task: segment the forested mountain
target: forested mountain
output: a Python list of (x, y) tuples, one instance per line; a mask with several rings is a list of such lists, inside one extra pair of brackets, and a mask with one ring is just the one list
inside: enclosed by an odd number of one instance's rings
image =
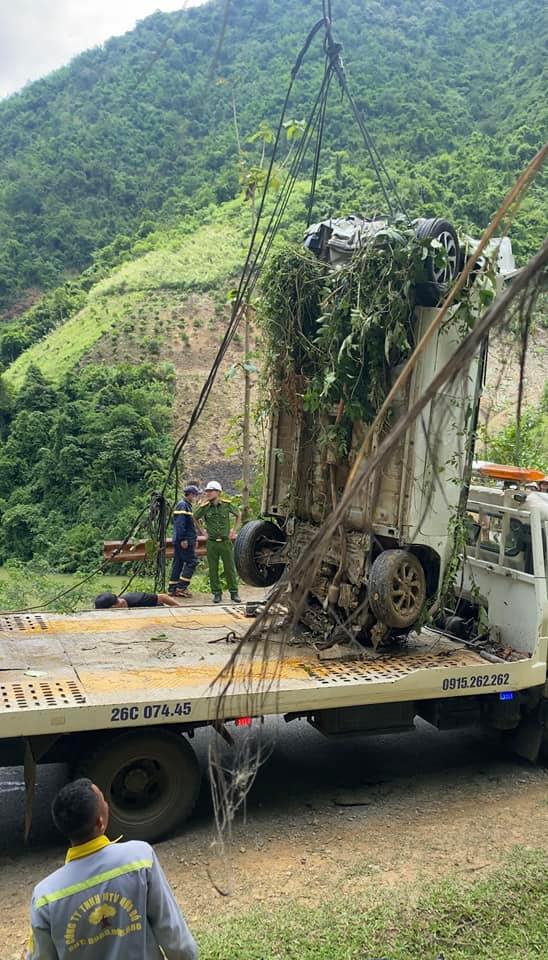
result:
[[(227, 28), (217, 57), (226, 0), (214, 1), (182, 13), (152, 15), (127, 34), (79, 56), (72, 63), (0, 103), (0, 306), (9, 307), (25, 290), (41, 291), (89, 265), (93, 251), (126, 234), (150, 230), (150, 222), (170, 221), (233, 197), (239, 189), (234, 107), (242, 143), (249, 152), (262, 146), (245, 144), (261, 122), (276, 123), (292, 64), (309, 28), (322, 13), (320, 0), (237, 0), (229, 4)], [(349, 81), (387, 163), (413, 213), (444, 213), (475, 229), (483, 226), (514, 176), (540, 144), (547, 129), (541, 36), (546, 34), (546, 3), (532, 0), (332, 0), (336, 36), (343, 44)], [(325, 140), (323, 198), (325, 208), (336, 202), (359, 203), (363, 210), (379, 204), (380, 196), (353, 123), (334, 91)], [(315, 41), (298, 78), (290, 110), (295, 119), (305, 117), (318, 87), (323, 63), (319, 41)], [(538, 186), (522, 210), (514, 235), (523, 253), (539, 240), (545, 211)]]
[[(267, 158), (294, 59), (323, 5), (317, 0), (233, 0), (219, 53), (226, 0), (177, 14), (155, 14), (124, 37), (113, 39), (0, 104), (0, 476), (0, 561), (41, 559), (64, 571), (95, 565), (104, 538), (125, 536), (164, 476), (173, 434), (180, 434), (211, 365), (229, 313), (226, 296), (242, 266), (249, 234), (251, 205), (243, 200), (243, 176)], [(541, 36), (545, 28), (545, 5), (537, 0), (383, 0), (332, 0), (336, 38), (343, 42), (348, 81), (411, 215), (445, 215), (474, 234), (484, 226), (518, 173), (541, 144), (546, 130)], [(316, 213), (381, 211), (383, 199), (355, 125), (334, 86), (328, 113), (316, 199)], [(204, 481), (208, 470), (230, 483), (239, 476), (240, 373), (227, 382), (222, 375), (242, 361), (242, 344), (237, 335), (186, 456), (185, 468)], [(527, 195), (510, 232), (515, 252), (523, 258), (543, 237), (548, 207), (540, 182)], [(297, 80), (287, 117), (299, 121), (307, 115), (319, 88), (324, 64), (320, 40), (312, 45)], [(283, 220), (283, 234), (300, 237), (307, 214), (309, 158)], [(299, 137), (296, 123), (297, 138), (282, 137), (281, 173)], [(540, 403), (543, 376), (535, 378), (526, 403)], [(535, 349), (539, 371), (546, 348), (545, 330)], [(546, 392), (539, 413), (546, 423), (548, 398)]]

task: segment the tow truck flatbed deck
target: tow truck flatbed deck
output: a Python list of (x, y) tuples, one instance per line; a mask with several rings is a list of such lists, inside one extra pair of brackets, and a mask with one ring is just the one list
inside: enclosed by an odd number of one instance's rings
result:
[[(222, 685), (215, 682), (234, 649), (226, 635), (244, 636), (251, 622), (241, 606), (187, 606), (180, 608), (103, 611), (66, 615), (8, 614), (0, 617), (0, 737), (52, 735), (84, 730), (166, 723), (203, 723), (219, 719), (218, 704)], [(251, 715), (307, 712), (376, 702), (403, 701), (467, 694), (516, 690), (532, 684), (530, 657), (510, 662), (491, 663), (459, 642), (426, 629), (395, 649), (381, 652), (366, 648), (354, 658), (322, 659), (312, 644), (300, 644), (297, 638), (284, 648), (281, 660), (276, 655), (276, 636), (269, 645), (268, 659), (241, 657), (223, 699), (222, 720)]]

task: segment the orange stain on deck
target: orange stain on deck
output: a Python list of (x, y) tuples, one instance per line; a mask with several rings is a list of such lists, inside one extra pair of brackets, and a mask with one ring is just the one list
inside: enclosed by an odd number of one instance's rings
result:
[[(120, 671), (111, 669), (101, 671), (88, 671), (79, 667), (78, 674), (81, 682), (87, 694), (108, 695), (114, 690), (124, 692), (124, 699), (129, 691), (147, 692), (147, 699), (154, 699), (154, 690), (183, 690), (189, 687), (209, 687), (219, 675), (221, 665), (217, 663), (205, 665), (191, 665), (184, 667), (155, 669), (151, 668)], [(286, 680), (302, 681), (311, 679), (299, 660), (285, 660), (281, 666), (278, 661), (272, 660), (265, 663), (243, 664), (234, 668), (232, 675), (233, 682), (240, 685), (268, 683)], [(224, 686), (225, 678), (221, 678), (218, 686)], [(219, 690), (213, 689), (212, 695), (218, 694)]]
[(175, 614), (168, 617), (159, 615), (141, 616), (133, 618), (115, 612), (109, 617), (82, 619), (51, 619), (45, 620), (46, 626), (40, 629), (39, 634), (70, 634), (76, 637), (81, 634), (107, 634), (123, 632), (142, 632), (151, 627), (161, 626), (165, 629), (175, 628), (182, 629), (198, 629), (212, 627), (224, 627), (228, 630), (233, 630), (237, 624), (241, 624), (248, 620), (243, 614), (212, 611), (211, 613), (204, 612), (194, 615), (186, 611), (180, 616)]

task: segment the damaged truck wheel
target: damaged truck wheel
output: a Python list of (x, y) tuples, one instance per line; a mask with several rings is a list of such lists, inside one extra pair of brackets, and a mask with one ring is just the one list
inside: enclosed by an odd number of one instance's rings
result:
[(409, 628), (418, 620), (426, 598), (426, 582), (424, 570), (418, 558), (408, 551), (400, 549), (390, 549), (382, 552), (372, 564), (369, 579), (369, 597), (370, 607), (377, 620), (392, 628)]
[(245, 524), (240, 531), (235, 542), (234, 555), (238, 574), (244, 582), (250, 585), (260, 587), (270, 586), (279, 580), (283, 572), (285, 564), (276, 561), (276, 555), (280, 553), (286, 539), (282, 529), (272, 522), (263, 520), (254, 520)]

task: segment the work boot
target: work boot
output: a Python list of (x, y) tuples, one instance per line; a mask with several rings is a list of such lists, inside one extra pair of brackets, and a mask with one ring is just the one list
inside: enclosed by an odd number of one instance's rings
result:
[(192, 593), (189, 589), (185, 588), (186, 589), (179, 590), (175, 595), (180, 598), (184, 598), (189, 599), (193, 597)]
[(237, 592), (231, 592), (231, 600), (235, 603), (240, 603), (242, 602)]
[(222, 593), (218, 592), (213, 595), (213, 602), (216, 603), (220, 603), (222, 600)]

